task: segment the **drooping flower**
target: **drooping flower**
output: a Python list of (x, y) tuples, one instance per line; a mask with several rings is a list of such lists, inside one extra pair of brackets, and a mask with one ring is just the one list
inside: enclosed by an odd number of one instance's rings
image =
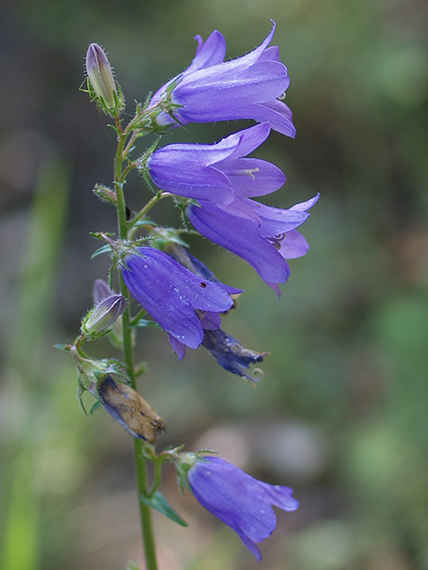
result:
[[(214, 31), (204, 43), (200, 35), (196, 36), (198, 47), (195, 57), (190, 66), (180, 75), (172, 79), (156, 92), (150, 103), (149, 108), (154, 107), (163, 99), (170, 97), (171, 103), (181, 107), (174, 109), (174, 116), (181, 124), (213, 122), (226, 120), (253, 119), (258, 122), (269, 122), (271, 128), (286, 135), (295, 137), (295, 130), (290, 109), (277, 98), (283, 96), (289, 85), (289, 79), (286, 66), (279, 61), (279, 49), (275, 46), (268, 47), (274, 36), (275, 26), (274, 22), (271, 32), (260, 46), (246, 55), (231, 61), (223, 62), (227, 48), (224, 38), (218, 31)], [(166, 125), (175, 123), (175, 118), (164, 112), (157, 117), (158, 125)]]
[(189, 198), (224, 204), (229, 204), (237, 197), (261, 196), (271, 193), (279, 189), (285, 181), (285, 176), (279, 168), (269, 162), (254, 158), (243, 158), (263, 143), (270, 134), (269, 123), (263, 123), (233, 134), (212, 145), (196, 144), (176, 144), (168, 145), (154, 152), (147, 161), (147, 172), (155, 184), (164, 191)]
[(123, 383), (115, 381), (109, 374), (99, 380), (96, 387), (98, 397), (100, 397), (106, 411), (134, 437), (146, 440), (155, 444), (156, 436), (163, 432), (165, 427), (165, 422), (155, 411), (149, 403), (140, 396), (135, 390)]
[[(260, 353), (244, 347), (240, 341), (220, 328), (221, 321), (219, 313), (207, 313), (201, 319), (201, 325), (204, 331), (204, 336), (202, 344), (217, 360), (218, 364), (231, 373), (244, 377), (254, 384), (261, 378), (261, 374), (257, 377), (249, 373), (250, 365), (262, 362), (267, 353)], [(198, 259), (191, 254), (181, 245), (170, 243), (167, 250), (171, 257), (195, 274), (207, 279), (212, 282), (222, 285), (217, 277)], [(180, 361), (185, 357), (186, 347), (176, 339), (172, 339), (171, 344)], [(228, 288), (235, 300), (242, 291), (237, 289), (233, 292)]]
[(206, 201), (199, 201), (200, 206), (188, 205), (187, 213), (193, 226), (204, 236), (246, 260), (249, 264), (253, 266), (262, 279), (279, 294), (278, 283), (285, 283), (291, 271), (285, 259), (298, 257), (304, 255), (309, 247), (305, 239), (294, 229), (303, 223), (309, 216), (308, 210), (313, 206), (318, 199), (318, 195), (308, 201), (298, 204), (289, 209), (280, 209), (264, 205), (247, 198), (237, 198), (225, 207), (219, 206)]
[(276, 525), (276, 517), (271, 505), (276, 506), (286, 511), (295, 511), (298, 507), (298, 501), (292, 497), (292, 489), (284, 486), (274, 486), (257, 480), (234, 465), (218, 457), (204, 456), (194, 463), (187, 472), (187, 481), (190, 488), (199, 503), (237, 533), (246, 547), (252, 552), (259, 562), (262, 558), (260, 550), (256, 543), (260, 543), (271, 535)]
[(203, 329), (200, 318), (196, 311), (210, 314), (223, 313), (232, 307), (233, 301), (229, 294), (239, 291), (226, 285), (212, 282), (196, 275), (178, 263), (164, 252), (150, 247), (137, 248), (138, 254), (125, 256), (122, 272), (125, 283), (133, 296), (148, 312), (170, 336), (170, 340), (175, 339), (184, 345), (196, 349), (203, 341)]
[(251, 383), (255, 384), (260, 377), (256, 377), (250, 374), (248, 370), (250, 365), (262, 362), (267, 353), (260, 353), (250, 349), (245, 348), (240, 341), (220, 328), (214, 330), (204, 329), (204, 338), (202, 344), (217, 360), (218, 364), (228, 371), (239, 376), (247, 378)]

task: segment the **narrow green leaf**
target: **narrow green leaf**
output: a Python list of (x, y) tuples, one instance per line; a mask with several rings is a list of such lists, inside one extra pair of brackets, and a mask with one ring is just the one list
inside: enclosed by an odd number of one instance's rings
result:
[(152, 327), (156, 327), (160, 328), (158, 324), (159, 323), (145, 319), (140, 319), (134, 326), (133, 324), (131, 328), (141, 328)]
[(107, 244), (103, 246), (98, 249), (91, 255), (91, 259), (92, 259), (99, 255), (106, 253), (110, 253), (111, 251), (111, 246)]
[(187, 527), (188, 523), (173, 509), (161, 492), (157, 491), (149, 498), (145, 497), (144, 495), (140, 495), (142, 502), (161, 513), (174, 522), (182, 526)]

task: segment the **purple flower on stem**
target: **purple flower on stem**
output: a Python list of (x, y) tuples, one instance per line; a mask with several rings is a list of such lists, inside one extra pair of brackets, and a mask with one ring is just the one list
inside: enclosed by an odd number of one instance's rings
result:
[(230, 204), (223, 208), (206, 201), (200, 201), (200, 206), (190, 205), (186, 211), (193, 226), (204, 236), (246, 260), (249, 264), (253, 266), (262, 279), (279, 295), (278, 283), (287, 282), (290, 272), (286, 259), (298, 257), (304, 255), (309, 247), (305, 238), (294, 229), (301, 225), (309, 216), (308, 210), (315, 204), (319, 197), (318, 195), (308, 201), (298, 204), (289, 209), (280, 209), (264, 205), (247, 198), (237, 198)]
[[(275, 46), (268, 47), (274, 36), (275, 25), (274, 22), (271, 32), (260, 46), (248, 54), (237, 59), (225, 62), (226, 44), (224, 38), (218, 31), (214, 31), (204, 43), (200, 36), (196, 36), (198, 47), (196, 55), (190, 66), (184, 72), (167, 83), (153, 95), (149, 108), (153, 107), (169, 95), (173, 104), (179, 106), (174, 112), (175, 117), (182, 125), (192, 122), (199, 123), (243, 119), (253, 119), (258, 122), (269, 122), (271, 128), (286, 135), (295, 137), (295, 130), (290, 109), (277, 98), (283, 96), (289, 85), (289, 79), (286, 66), (279, 61), (279, 49)], [(157, 119), (158, 124), (163, 125), (173, 124), (175, 119), (163, 111)]]
[(175, 340), (182, 344), (191, 348), (196, 348), (202, 343), (204, 334), (201, 321), (196, 311), (201, 311), (203, 316), (204, 312), (215, 314), (227, 311), (234, 304), (230, 294), (239, 291), (220, 283), (214, 283), (193, 273), (175, 261), (167, 254), (159, 250), (149, 247), (138, 248), (138, 255), (127, 255), (124, 260), (125, 266), (121, 271), (126, 285), (135, 299), (140, 303), (169, 335), (173, 346)]
[(204, 457), (192, 465), (187, 473), (187, 480), (191, 490), (199, 503), (236, 532), (240, 537), (245, 546), (253, 553), (259, 562), (262, 558), (261, 553), (256, 543), (262, 542), (271, 535), (276, 525), (276, 517), (271, 505), (276, 506), (286, 511), (295, 511), (298, 506), (298, 501), (292, 497), (292, 489), (284, 486), (273, 486), (255, 479), (234, 465), (218, 457)]
[(266, 195), (279, 189), (285, 183), (285, 176), (279, 168), (268, 162), (254, 158), (243, 158), (263, 143), (270, 134), (269, 123), (263, 123), (230, 135), (214, 145), (182, 144), (168, 145), (154, 152), (147, 161), (147, 171), (154, 183), (161, 189), (184, 197), (227, 205), (233, 201), (235, 197), (245, 197)]

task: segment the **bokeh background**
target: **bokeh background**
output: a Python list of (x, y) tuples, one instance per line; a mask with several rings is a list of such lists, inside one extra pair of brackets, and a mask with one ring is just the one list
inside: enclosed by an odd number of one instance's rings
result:
[[(234, 534), (201, 508), (189, 494), (180, 495), (172, 468), (166, 468), (162, 491), (190, 525), (186, 530), (158, 514), (155, 519), (161, 570), (265, 569), (276, 570), (428, 570), (428, 53), (428, 4), (421, 0), (4, 0), (0, 3), (0, 319), (1, 567), (5, 570), (113, 570), (142, 559), (140, 541), (131, 437), (102, 410), (85, 418), (77, 402), (77, 377), (70, 357), (52, 348), (55, 343), (71, 341), (76, 336), (82, 314), (90, 308), (92, 282), (107, 275), (107, 259), (89, 257), (98, 246), (89, 231), (115, 231), (114, 212), (91, 194), (95, 182), (110, 184), (115, 141), (107, 120), (79, 89), (84, 77), (84, 55), (89, 42), (99, 42), (107, 51), (132, 113), (134, 100), (141, 100), (188, 65), (194, 54), (196, 33), (206, 38), (214, 28), (226, 36), (229, 58), (241, 55), (259, 45), (270, 30), (270, 17), (278, 23), (275, 39), (292, 80), (287, 95), (298, 133), (295, 141), (274, 133), (256, 154), (277, 164), (286, 172), (287, 183), (265, 202), (285, 208), (321, 192), (321, 198), (302, 230), (312, 246), (306, 257), (291, 261), (291, 276), (279, 300), (248, 265), (205, 240), (192, 240), (193, 251), (225, 282), (245, 289), (237, 310), (225, 319), (224, 327), (250, 348), (269, 352), (258, 388), (222, 370), (206, 350), (190, 351), (179, 364), (162, 331), (142, 330), (137, 351), (150, 367), (140, 384), (141, 392), (167, 422), (168, 432), (159, 439), (159, 447), (184, 443), (187, 449), (213, 448), (261, 480), (292, 486), (302, 506), (294, 513), (278, 512), (278, 525), (272, 537), (261, 546), (264, 558), (259, 566)], [(191, 125), (174, 133), (168, 141), (213, 142), (250, 123)], [(125, 188), (131, 207), (137, 208), (150, 194), (136, 175)], [(176, 210), (156, 207), (157, 221), (178, 223)], [(94, 357), (114, 353), (107, 342), (88, 347)]]

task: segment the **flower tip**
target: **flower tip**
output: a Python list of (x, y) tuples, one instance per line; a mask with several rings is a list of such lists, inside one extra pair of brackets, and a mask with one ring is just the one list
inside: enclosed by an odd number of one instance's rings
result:
[(102, 48), (96, 43), (91, 43), (88, 48), (86, 55), (86, 70), (87, 74), (91, 79), (91, 75), (98, 70), (100, 66), (110, 66), (106, 55)]

